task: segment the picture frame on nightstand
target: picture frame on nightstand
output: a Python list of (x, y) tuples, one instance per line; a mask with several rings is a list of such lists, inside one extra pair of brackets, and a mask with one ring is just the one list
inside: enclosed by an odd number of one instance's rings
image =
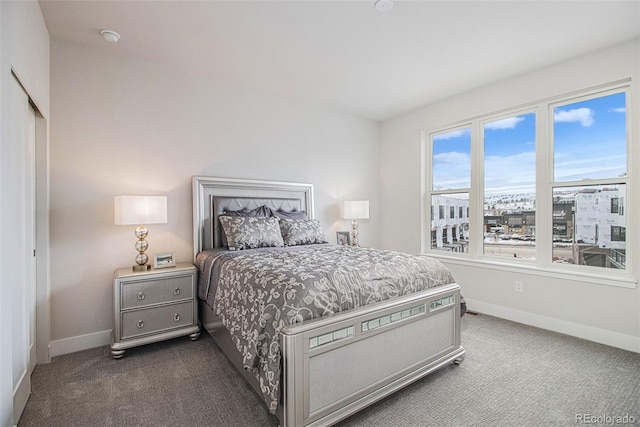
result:
[(341, 245), (345, 245), (347, 246), (351, 245), (351, 240), (350, 233), (347, 231), (338, 231), (337, 233), (336, 231), (337, 240), (337, 244)]
[(175, 267), (176, 264), (173, 252), (164, 252), (162, 253), (156, 253), (153, 255), (154, 263), (153, 262), (154, 269), (158, 269), (171, 267)]

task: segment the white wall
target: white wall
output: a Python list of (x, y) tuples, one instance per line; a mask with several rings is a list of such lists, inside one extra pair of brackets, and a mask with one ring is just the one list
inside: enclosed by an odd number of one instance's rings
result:
[[(10, 2), (1, 1), (0, 6), (0, 53), (0, 160), (1, 164), (0, 183), (0, 248), (1, 252), (0, 275), (0, 340), (1, 344), (0, 359), (0, 426), (14, 425), (12, 365), (23, 364), (23, 360), (13, 360), (16, 354), (24, 354), (23, 349), (13, 348), (15, 340), (13, 318), (12, 314), (22, 317), (22, 313), (15, 313), (21, 308), (16, 306), (12, 288), (17, 289), (24, 285), (24, 277), (17, 269), (15, 265), (8, 265), (6, 260), (11, 259), (7, 255), (15, 252), (15, 247), (20, 245), (16, 240), (24, 229), (24, 222), (7, 221), (8, 218), (16, 218), (16, 212), (24, 214), (24, 188), (14, 183), (22, 182), (17, 175), (24, 172), (25, 158), (14, 158), (14, 153), (24, 153), (24, 147), (16, 147), (8, 136), (12, 134), (14, 124), (9, 119), (10, 88), (13, 80), (11, 69), (15, 71), (28, 94), (38, 107), (45, 118), (49, 118), (49, 36), (38, 3), (34, 1)], [(8, 211), (14, 215), (8, 216)]]
[(111, 51), (90, 49), (55, 40), (52, 45), (51, 208), (51, 266), (52, 355), (107, 343), (113, 323), (112, 302), (112, 275), (116, 268), (132, 265), (135, 257), (133, 227), (113, 225), (113, 197), (117, 195), (168, 195), (169, 224), (149, 226), (149, 252), (174, 251), (178, 261), (191, 261), (192, 255), (191, 175), (197, 175), (306, 182), (315, 184), (316, 214), (331, 241), (335, 241), (335, 230), (348, 230), (349, 223), (340, 219), (340, 201), (347, 199), (370, 199), (372, 220), (361, 222), (361, 244), (375, 246), (378, 238), (378, 124), (314, 105), (309, 105), (184, 74), (179, 70), (119, 55)]
[[(577, 58), (447, 99), (381, 124), (380, 159), (380, 247), (411, 252), (421, 251), (421, 131), (437, 129), (459, 121), (548, 98), (632, 77), (632, 86), (629, 113), (632, 120), (632, 164), (640, 165), (640, 150), (635, 149), (640, 138), (640, 126), (635, 119), (639, 110), (640, 41), (635, 41)], [(511, 272), (474, 265), (446, 262), (460, 283), (466, 298), (470, 300), (472, 309), (594, 340), (640, 352), (640, 288), (629, 289), (571, 280), (545, 277), (520, 271)], [(640, 267), (640, 246), (637, 239), (629, 238), (631, 263), (636, 281)], [(513, 284), (516, 279), (524, 281), (525, 293), (515, 293)], [(629, 207), (629, 212), (640, 212), (640, 200), (635, 198)], [(631, 178), (633, 188), (640, 189), (640, 173), (636, 172)], [(640, 224), (634, 224), (634, 234)]]

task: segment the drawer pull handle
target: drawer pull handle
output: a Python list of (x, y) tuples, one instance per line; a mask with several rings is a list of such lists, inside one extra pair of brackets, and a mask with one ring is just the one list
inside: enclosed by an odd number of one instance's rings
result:
[(144, 326), (144, 322), (141, 320), (139, 320), (137, 324), (138, 329), (139, 328), (143, 328)]
[(145, 298), (145, 294), (143, 292), (139, 292), (137, 298), (140, 300), (144, 300)]
[(180, 293), (181, 292), (179, 287), (176, 287), (173, 291), (174, 295), (179, 295)]
[(178, 322), (180, 319), (180, 315), (177, 313), (175, 313), (173, 318), (174, 322)]

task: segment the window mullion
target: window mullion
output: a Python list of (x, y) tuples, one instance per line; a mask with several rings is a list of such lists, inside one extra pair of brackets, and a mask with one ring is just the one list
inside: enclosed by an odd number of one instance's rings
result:
[[(626, 200), (624, 209), (627, 209), (628, 213), (637, 211), (636, 207), (638, 198), (637, 196), (632, 196), (633, 183), (638, 183), (637, 179), (633, 178), (634, 172), (631, 164), (640, 164), (638, 151), (631, 142), (634, 140), (631, 132), (633, 128), (632, 123), (634, 113), (637, 114), (637, 110), (633, 111), (633, 107), (639, 105), (631, 99), (630, 88), (625, 88), (625, 96), (627, 100), (626, 123), (627, 156), (626, 173), (626, 179), (628, 184), (626, 187)], [(631, 239), (627, 241), (627, 256), (629, 260), (635, 260), (639, 247), (638, 239)], [(636, 221), (626, 220), (626, 236), (634, 236), (637, 232)], [(627, 265), (627, 269), (633, 277), (637, 277), (637, 264), (630, 261)], [(636, 129), (636, 135), (638, 134)]]
[(552, 213), (553, 206), (552, 199), (553, 166), (554, 162), (553, 155), (553, 138), (552, 134), (553, 124), (553, 109), (547, 104), (540, 104), (536, 112), (536, 144), (536, 263), (541, 266), (550, 266), (552, 258), (552, 230), (553, 226)]
[(471, 210), (469, 220), (469, 227), (472, 234), (469, 240), (469, 252), (472, 257), (476, 258), (482, 254), (483, 230), (483, 209), (484, 173), (483, 154), (482, 139), (479, 120), (474, 120), (471, 124), (471, 162), (472, 166), (471, 171), (471, 186), (469, 190), (469, 205)]
[(423, 162), (421, 169), (422, 170), (421, 201), (422, 210), (421, 211), (421, 252), (424, 253), (430, 248), (430, 244), (431, 224), (431, 194), (432, 186), (431, 171), (433, 163), (432, 152), (432, 145), (430, 139), (424, 130), (421, 135), (422, 143), (422, 154), (421, 158)]

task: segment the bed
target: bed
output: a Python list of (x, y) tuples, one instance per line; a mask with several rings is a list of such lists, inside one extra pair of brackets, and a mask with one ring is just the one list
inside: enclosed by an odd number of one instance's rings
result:
[[(277, 243), (264, 248), (230, 251), (225, 249), (239, 243), (235, 240), (225, 241), (220, 216), (229, 232), (228, 216), (222, 213), (265, 209), (285, 215), (274, 223), (314, 226), (313, 186), (308, 184), (195, 176), (193, 180), (194, 260), (199, 270), (199, 290), (201, 323), (230, 360), (278, 418), (283, 427), (331, 425), (420, 378), (450, 363), (460, 364), (466, 354), (460, 343), (461, 296), (459, 288), (446, 268), (431, 258), (365, 248), (355, 248), (329, 244), (319, 237), (316, 241), (296, 241), (283, 227), (285, 247)], [(369, 282), (362, 279), (374, 269), (376, 277), (404, 276), (397, 286), (386, 279)], [(248, 221), (269, 228), (274, 221), (267, 219), (235, 220), (244, 226)], [(339, 298), (327, 298), (325, 290), (327, 282), (336, 283), (341, 292), (331, 292)], [(307, 220), (289, 220), (287, 215), (304, 212)], [(258, 324), (257, 330), (247, 326)]]

